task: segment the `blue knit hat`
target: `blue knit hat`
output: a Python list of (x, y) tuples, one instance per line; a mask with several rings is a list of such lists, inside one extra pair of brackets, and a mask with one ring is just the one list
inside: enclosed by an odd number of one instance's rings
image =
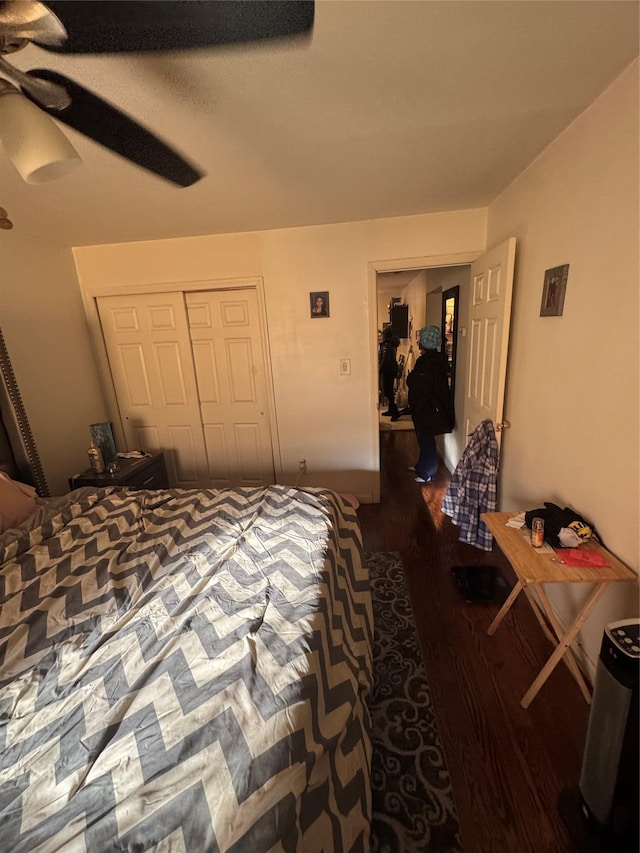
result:
[(439, 327), (433, 325), (421, 328), (419, 334), (419, 343), (421, 347), (427, 350), (438, 350), (441, 344), (441, 331)]

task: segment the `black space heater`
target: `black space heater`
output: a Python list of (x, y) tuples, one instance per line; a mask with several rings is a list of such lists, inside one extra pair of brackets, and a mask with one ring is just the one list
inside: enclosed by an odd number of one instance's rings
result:
[(596, 673), (596, 677), (578, 790), (565, 790), (560, 797), (559, 810), (579, 850), (585, 853), (638, 853), (639, 847), (639, 714), (638, 695), (640, 656), (640, 620), (634, 619), (614, 622), (605, 627)]

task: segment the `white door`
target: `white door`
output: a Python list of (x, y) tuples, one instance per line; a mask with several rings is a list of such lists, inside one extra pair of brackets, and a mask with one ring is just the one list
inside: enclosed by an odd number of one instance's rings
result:
[(515, 238), (508, 238), (505, 242), (495, 247), (474, 262), (471, 269), (470, 305), (469, 314), (469, 357), (463, 415), (465, 433), (468, 437), (482, 420), (489, 419), (494, 422), (499, 447), (502, 431), (506, 375), (516, 242)]
[(178, 487), (198, 487), (206, 484), (206, 454), (183, 293), (169, 293), (98, 297), (98, 308), (112, 376), (128, 449), (139, 449), (152, 452), (164, 450), (170, 483)]
[(268, 403), (267, 381), (257, 295), (253, 290), (191, 292), (186, 294), (187, 313), (200, 403), (201, 416), (208, 459), (209, 487), (266, 485), (274, 482), (274, 469)]

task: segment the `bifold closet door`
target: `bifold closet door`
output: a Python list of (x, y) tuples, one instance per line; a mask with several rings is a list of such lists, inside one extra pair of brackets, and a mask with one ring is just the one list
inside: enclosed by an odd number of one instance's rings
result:
[(263, 342), (256, 290), (231, 290), (138, 294), (98, 298), (98, 308), (117, 400), (129, 449), (165, 450), (170, 481), (173, 486), (214, 488), (265, 485), (275, 482)]
[(98, 307), (113, 380), (128, 447), (152, 452), (164, 449), (171, 485), (179, 487), (202, 487), (208, 485), (208, 470), (189, 332), (183, 292), (99, 297)]
[(254, 289), (189, 292), (185, 294), (190, 337), (193, 354), (211, 487), (267, 485), (274, 482), (274, 473), (266, 371), (257, 295)]

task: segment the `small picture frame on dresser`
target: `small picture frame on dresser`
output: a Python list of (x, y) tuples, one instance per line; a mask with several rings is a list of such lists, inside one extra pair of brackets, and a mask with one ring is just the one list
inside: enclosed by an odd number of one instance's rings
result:
[(90, 425), (90, 431), (93, 442), (100, 448), (105, 465), (108, 466), (117, 461), (116, 449), (111, 422), (98, 422)]

